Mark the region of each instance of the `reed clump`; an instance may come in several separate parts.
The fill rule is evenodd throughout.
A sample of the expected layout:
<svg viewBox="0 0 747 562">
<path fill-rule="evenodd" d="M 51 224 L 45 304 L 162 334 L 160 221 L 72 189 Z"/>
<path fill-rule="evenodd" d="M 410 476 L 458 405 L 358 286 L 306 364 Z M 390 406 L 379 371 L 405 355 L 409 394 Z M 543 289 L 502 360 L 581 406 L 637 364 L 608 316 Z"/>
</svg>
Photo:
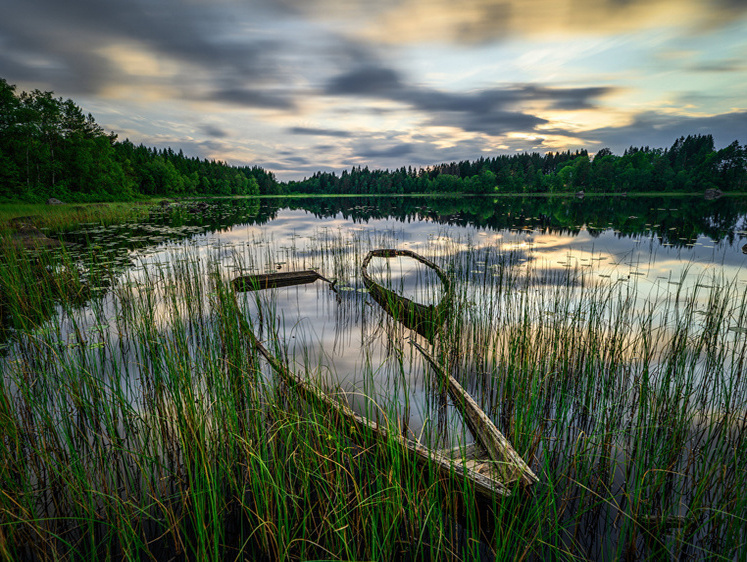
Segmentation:
<svg viewBox="0 0 747 562">
<path fill-rule="evenodd" d="M 557 515 L 553 532 L 542 539 L 552 552 L 571 551 L 586 559 L 736 556 L 743 550 L 747 499 L 739 490 L 746 484 L 743 471 L 747 431 L 747 387 L 744 376 L 746 345 L 744 334 L 745 295 L 738 281 L 703 274 L 693 279 L 686 274 L 673 285 L 661 283 L 644 293 L 636 284 L 605 281 L 593 269 L 553 270 L 536 261 L 521 269 L 510 266 L 504 252 L 468 252 L 453 264 L 456 275 L 471 278 L 462 288 L 462 305 L 455 316 L 451 347 L 461 349 L 459 368 L 474 393 L 481 396 L 507 437 L 540 468 L 540 482 L 534 489 L 536 504 Z M 485 283 L 486 270 L 496 281 Z"/>
<path fill-rule="evenodd" d="M 263 316 L 250 312 L 253 296 L 234 299 L 231 277 L 283 261 L 287 269 L 318 268 L 346 291 L 318 293 L 338 311 L 341 326 L 354 325 L 364 345 L 381 340 L 395 367 L 391 403 L 366 401 L 365 411 L 400 433 L 414 386 L 429 389 L 428 376 L 414 353 L 394 324 L 369 303 L 357 268 L 368 249 L 391 245 L 387 235 L 320 233 L 312 250 L 271 244 L 246 246 L 231 268 L 189 244 L 167 252 L 161 260 L 108 279 L 108 290 L 75 302 L 53 298 L 51 291 L 35 298 L 52 303 L 43 320 L 14 323 L 2 359 L 0 395 L 0 556 L 6 559 L 50 560 L 171 558 L 185 560 L 431 559 L 438 560 L 738 558 L 744 550 L 746 524 L 747 390 L 743 374 L 747 349 L 743 332 L 728 329 L 747 319 L 747 303 L 740 287 L 727 279 L 662 295 L 641 294 L 635 286 L 602 282 L 588 270 L 553 271 L 539 264 L 519 268 L 510 249 L 433 244 L 419 250 L 453 276 L 453 311 L 434 348 L 541 478 L 537 485 L 498 501 L 481 502 L 474 492 L 413 463 L 396 440 L 363 440 L 348 423 L 284 386 L 240 332 L 245 319 L 276 354 L 317 384 L 328 384 L 332 368 L 317 356 L 293 354 L 281 312 L 266 308 Z M 422 440 L 441 443 L 436 422 L 444 405 L 435 394 L 423 408 Z M 32 270 L 17 266 L 4 273 L 4 285 L 20 294 L 36 284 Z M 361 373 L 363 388 L 374 387 L 374 374 Z M 370 371 L 381 369 L 376 353 L 371 352 Z M 410 369 L 423 371 L 423 380 L 409 378 Z"/>
</svg>

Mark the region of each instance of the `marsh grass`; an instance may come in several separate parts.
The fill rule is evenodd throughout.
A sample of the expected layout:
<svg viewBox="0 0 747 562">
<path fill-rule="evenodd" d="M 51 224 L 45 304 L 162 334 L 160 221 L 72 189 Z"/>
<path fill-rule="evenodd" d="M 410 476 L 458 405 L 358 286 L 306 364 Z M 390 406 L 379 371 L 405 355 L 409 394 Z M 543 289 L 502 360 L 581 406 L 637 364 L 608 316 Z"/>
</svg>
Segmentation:
<svg viewBox="0 0 747 562">
<path fill-rule="evenodd" d="M 289 350 L 281 314 L 271 309 L 262 319 L 249 313 L 247 298 L 234 300 L 228 280 L 232 275 L 285 262 L 288 269 L 319 268 L 346 290 L 333 297 L 341 325 L 360 324 L 364 343 L 383 338 L 398 370 L 393 382 L 399 398 L 386 405 L 366 402 L 365 411 L 399 432 L 415 359 L 403 331 L 368 302 L 357 268 L 368 249 L 388 242 L 375 236 L 321 232 L 315 250 L 261 244 L 245 246 L 227 276 L 222 264 L 185 245 L 162 262 L 109 279 L 110 291 L 81 301 L 59 298 L 49 284 L 32 296 L 39 277 L 23 263 L 2 269 L 4 291 L 24 296 L 9 308 L 14 333 L 3 358 L 0 392 L 0 556 L 6 559 L 361 560 L 425 559 L 448 560 L 743 558 L 747 529 L 745 335 L 728 327 L 744 326 L 747 308 L 743 289 L 728 280 L 701 282 L 667 295 L 642 294 L 637 285 L 602 283 L 587 269 L 555 271 L 538 263 L 520 266 L 509 249 L 430 246 L 421 251 L 452 274 L 455 282 L 454 312 L 433 350 L 480 403 L 540 478 L 540 483 L 499 501 L 479 502 L 472 489 L 439 479 L 432 470 L 414 464 L 395 440 L 369 441 L 333 413 L 303 400 L 277 378 L 241 335 L 240 318 L 247 318 L 271 349 L 318 384 L 328 384 L 326 366 L 317 359 L 306 364 Z M 43 265 L 53 273 L 75 266 L 63 259 Z M 435 397 L 423 415 L 435 421 L 441 402 Z M 24 258 L 6 252 L 4 264 Z M 371 355 L 370 371 L 381 368 Z M 374 383 L 363 373 L 363 388 Z"/>
<path fill-rule="evenodd" d="M 76 228 L 82 223 L 111 224 L 133 219 L 143 218 L 156 203 L 152 201 L 138 201 L 125 203 L 99 203 L 52 205 L 21 203 L 6 203 L 0 204 L 0 233 L 7 233 L 13 230 L 13 220 L 23 217 L 31 217 L 35 227 L 46 231 L 56 232 L 62 232 Z"/>
</svg>

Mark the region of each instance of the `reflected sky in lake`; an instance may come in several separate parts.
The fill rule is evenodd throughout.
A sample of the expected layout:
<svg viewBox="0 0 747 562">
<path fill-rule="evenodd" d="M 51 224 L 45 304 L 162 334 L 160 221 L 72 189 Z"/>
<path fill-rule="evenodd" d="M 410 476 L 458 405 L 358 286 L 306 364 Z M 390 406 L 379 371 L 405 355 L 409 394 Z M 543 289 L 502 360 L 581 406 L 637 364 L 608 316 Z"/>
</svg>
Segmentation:
<svg viewBox="0 0 747 562">
<path fill-rule="evenodd" d="M 703 311 L 709 304 L 710 288 L 727 282 L 747 289 L 747 256 L 741 250 L 745 234 L 743 213 L 727 213 L 729 206 L 717 208 L 733 231 L 718 230 L 717 240 L 702 233 L 715 220 L 700 216 L 701 223 L 679 220 L 689 212 L 686 202 L 677 202 L 677 226 L 662 226 L 656 204 L 644 201 L 640 212 L 624 208 L 619 219 L 602 215 L 610 201 L 529 201 L 517 212 L 515 201 L 403 201 L 407 212 L 368 217 L 352 208 L 383 214 L 372 205 L 360 206 L 358 201 L 340 202 L 307 202 L 308 209 L 253 206 L 248 214 L 219 211 L 215 215 L 235 217 L 235 224 L 192 223 L 203 218 L 179 211 L 160 219 L 164 226 L 131 226 L 125 235 L 115 229 L 118 242 L 106 240 L 107 230 L 96 227 L 88 242 L 115 249 L 124 264 L 114 285 L 127 285 L 136 299 L 153 296 L 153 317 L 146 320 L 162 334 L 192 317 L 211 318 L 211 302 L 173 304 L 167 295 L 175 280 L 204 274 L 215 265 L 226 282 L 242 274 L 314 269 L 336 283 L 336 293 L 321 281 L 308 285 L 241 295 L 241 305 L 263 341 L 271 343 L 296 369 L 317 378 L 326 388 L 341 392 L 359 412 L 374 416 L 387 412 L 411 435 L 429 434 L 447 423 L 454 424 L 448 441 L 468 439 L 463 428 L 433 394 L 434 384 L 420 354 L 405 342 L 419 336 L 390 319 L 367 294 L 360 275 L 360 264 L 368 251 L 377 247 L 414 250 L 444 266 L 457 264 L 453 282 L 475 309 L 469 312 L 473 321 L 489 325 L 501 311 L 482 288 L 501 276 L 531 277 L 535 301 L 542 302 L 536 291 L 570 286 L 578 297 L 593 287 L 633 287 L 636 295 L 635 306 L 643 306 L 653 298 L 664 301 L 694 290 L 696 306 Z M 109 292 L 99 304 L 90 304 L 73 313 L 89 346 L 109 341 L 118 349 L 126 335 L 119 332 L 111 311 L 122 309 L 119 295 Z M 440 294 L 423 269 L 400 259 L 393 263 L 371 263 L 375 273 L 408 296 L 422 302 L 437 302 Z M 138 358 L 125 349 L 123 356 L 112 359 L 128 377 L 137 378 Z M 729 328 L 740 338 L 747 329 L 734 319 Z M 65 324 L 61 340 L 71 343 L 73 328 Z M 583 223 L 577 210 L 584 205 L 593 216 Z M 483 205 L 487 210 L 482 219 L 472 218 Z M 633 205 L 632 201 L 615 201 L 614 205 Z M 132 245 L 133 233 L 137 233 L 138 245 Z M 147 232 L 153 236 L 153 244 L 148 244 Z M 665 237 L 670 232 L 687 235 Z"/>
<path fill-rule="evenodd" d="M 280 247 L 291 245 L 298 251 L 311 254 L 321 238 L 350 237 L 372 245 L 385 244 L 417 251 L 428 251 L 441 255 L 451 255 L 458 252 L 494 247 L 524 255 L 524 260 L 541 263 L 544 268 L 558 270 L 587 266 L 599 261 L 599 275 L 620 279 L 633 275 L 640 281 L 662 279 L 679 280 L 686 271 L 689 277 L 697 278 L 701 275 L 714 275 L 744 280 L 747 257 L 741 250 L 743 239 L 741 235 L 731 243 L 726 240 L 715 241 L 703 234 L 691 239 L 683 237 L 682 244 L 677 246 L 662 240 L 652 231 L 636 236 L 620 236 L 620 232 L 613 228 L 590 230 L 583 224 L 575 234 L 556 234 L 545 228 L 532 228 L 496 230 L 483 227 L 446 225 L 430 220 L 404 222 L 395 218 L 369 220 L 364 224 L 338 214 L 320 219 L 307 210 L 282 210 L 270 223 L 262 225 L 237 225 L 217 236 L 222 244 L 242 244 L 268 236 Z"/>
</svg>

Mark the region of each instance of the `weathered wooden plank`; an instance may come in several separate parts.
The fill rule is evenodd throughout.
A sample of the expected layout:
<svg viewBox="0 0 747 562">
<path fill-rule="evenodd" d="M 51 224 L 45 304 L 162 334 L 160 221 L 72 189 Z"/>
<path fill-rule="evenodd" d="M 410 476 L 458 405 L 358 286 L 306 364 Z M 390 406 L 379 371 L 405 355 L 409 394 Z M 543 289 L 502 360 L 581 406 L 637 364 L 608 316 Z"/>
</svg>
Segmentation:
<svg viewBox="0 0 747 562">
<path fill-rule="evenodd" d="M 477 460 L 487 458 L 487 452 L 482 445 L 476 442 L 474 442 L 468 445 L 461 445 L 448 449 L 439 449 L 437 452 L 443 456 L 450 458 L 460 458 L 466 460 Z"/>
<path fill-rule="evenodd" d="M 410 343 L 420 351 L 441 380 L 446 381 L 450 393 L 455 404 L 461 411 L 470 428 L 479 442 L 487 451 L 492 459 L 496 462 L 505 482 L 519 481 L 524 485 L 530 485 L 538 481 L 537 477 L 491 420 L 463 387 L 457 382 L 455 378 L 444 371 L 420 344 L 411 339 Z"/>
<path fill-rule="evenodd" d="M 326 280 L 322 275 L 315 271 L 311 270 L 302 270 L 304 271 L 281 272 L 274 273 L 243 276 L 235 278 L 232 282 L 234 290 L 242 292 L 247 291 L 261 290 L 265 289 L 292 286 L 311 283 L 319 279 Z"/>
</svg>

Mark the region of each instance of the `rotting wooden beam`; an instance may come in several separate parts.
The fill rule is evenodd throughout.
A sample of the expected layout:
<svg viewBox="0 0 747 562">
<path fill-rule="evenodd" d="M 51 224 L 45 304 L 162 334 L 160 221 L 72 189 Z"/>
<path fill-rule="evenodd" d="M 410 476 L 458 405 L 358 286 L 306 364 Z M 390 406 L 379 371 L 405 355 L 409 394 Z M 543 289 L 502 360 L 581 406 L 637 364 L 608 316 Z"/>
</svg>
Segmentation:
<svg viewBox="0 0 747 562">
<path fill-rule="evenodd" d="M 303 270 L 303 271 L 281 272 L 243 276 L 235 278 L 232 282 L 234 290 L 242 292 L 299 285 L 311 283 L 320 279 L 330 282 L 315 270 Z"/>
<path fill-rule="evenodd" d="M 519 481 L 526 486 L 532 485 L 539 480 L 523 459 L 515 450 L 510 443 L 464 388 L 457 382 L 455 378 L 444 371 L 420 344 L 413 340 L 409 342 L 418 349 L 436 373 L 439 378 L 447 383 L 449 392 L 455 404 L 460 410 L 479 443 L 485 448 L 490 456 L 497 464 L 506 482 Z"/>
</svg>

